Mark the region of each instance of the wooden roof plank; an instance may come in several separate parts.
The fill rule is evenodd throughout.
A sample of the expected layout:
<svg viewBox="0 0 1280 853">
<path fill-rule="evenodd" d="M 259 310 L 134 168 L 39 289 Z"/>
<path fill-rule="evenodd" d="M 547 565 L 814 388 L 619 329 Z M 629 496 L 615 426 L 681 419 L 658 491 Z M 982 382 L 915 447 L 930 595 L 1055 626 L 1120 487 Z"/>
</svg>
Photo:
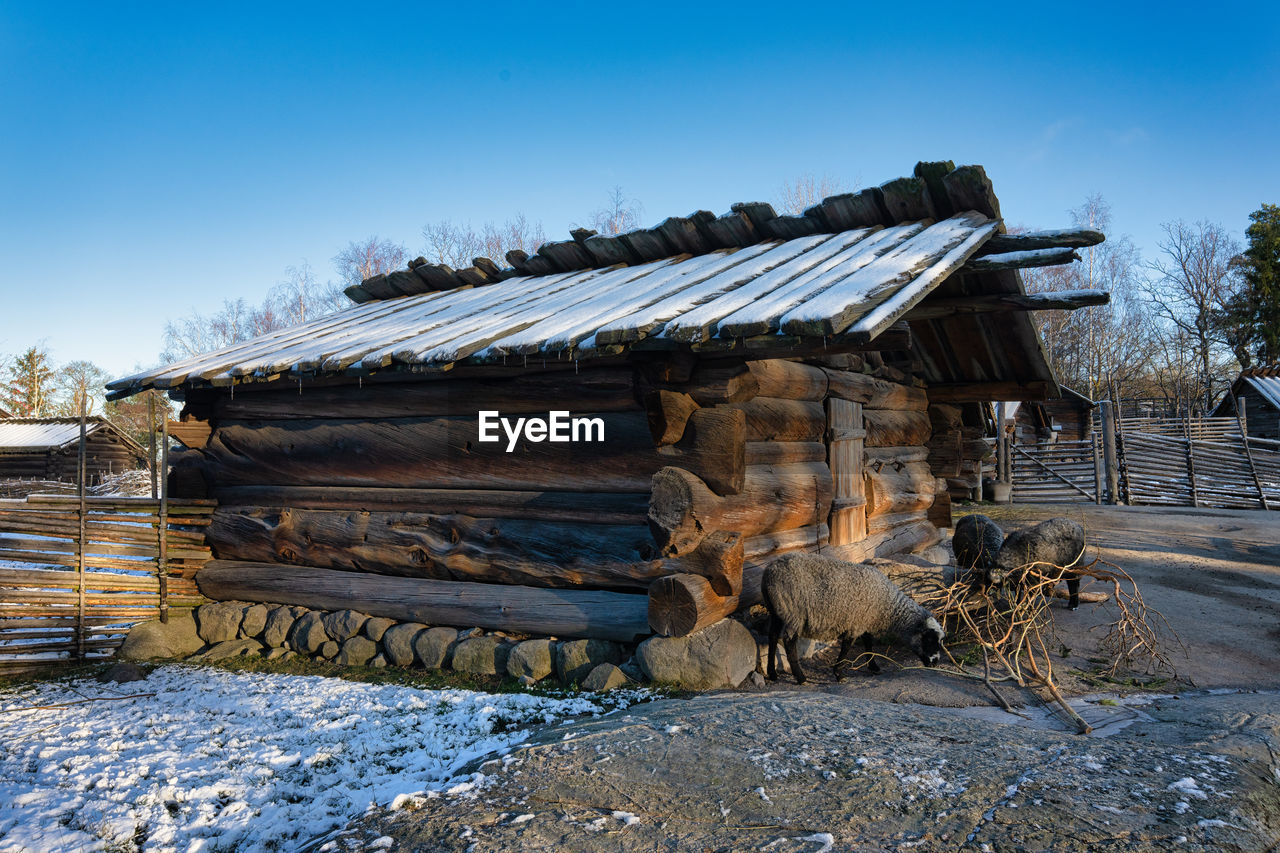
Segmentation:
<svg viewBox="0 0 1280 853">
<path fill-rule="evenodd" d="M 802 274 L 758 297 L 734 313 L 721 319 L 719 331 L 720 336 L 739 337 L 760 335 L 779 331 L 781 317 L 805 300 L 825 290 L 862 267 L 873 262 L 927 227 L 927 223 L 917 222 L 881 229 L 864 229 L 842 233 L 844 248 Z"/>
<path fill-rule="evenodd" d="M 732 282 L 733 286 L 714 299 L 674 319 L 664 327 L 661 336 L 684 342 L 706 341 L 717 333 L 722 319 L 752 304 L 777 288 L 784 285 L 840 252 L 859 237 L 855 236 L 866 232 L 847 232 L 842 235 L 817 235 L 783 243 L 770 253 L 757 257 L 757 270 L 742 270 L 753 272 L 755 276 L 748 282 Z"/>
<path fill-rule="evenodd" d="M 858 322 L 853 331 L 864 334 L 882 330 L 969 258 L 995 231 L 997 225 L 978 212 L 969 211 L 954 216 L 923 231 L 825 291 L 812 297 L 782 318 L 781 327 L 791 334 L 827 335 L 845 331 Z"/>
</svg>

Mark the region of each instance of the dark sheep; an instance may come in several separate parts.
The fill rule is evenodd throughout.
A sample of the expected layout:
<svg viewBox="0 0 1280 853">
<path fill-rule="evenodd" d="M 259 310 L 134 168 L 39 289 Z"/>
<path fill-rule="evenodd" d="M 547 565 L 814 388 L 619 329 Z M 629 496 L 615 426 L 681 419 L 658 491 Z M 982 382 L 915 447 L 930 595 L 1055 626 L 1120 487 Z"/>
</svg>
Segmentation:
<svg viewBox="0 0 1280 853">
<path fill-rule="evenodd" d="M 1075 610 L 1079 604 L 1080 575 L 1069 570 L 1083 559 L 1085 548 L 1085 531 L 1079 523 L 1065 518 L 1053 518 L 1027 529 L 1011 533 L 1005 540 L 997 556 L 992 578 L 994 583 L 1019 578 L 1024 571 L 1039 576 L 1044 576 L 1043 568 L 1038 572 L 1034 564 L 1045 564 L 1067 570 L 1063 575 L 1068 587 L 1070 609 Z"/>
<path fill-rule="evenodd" d="M 991 519 L 983 514 L 969 514 L 956 521 L 952 542 L 957 564 L 963 576 L 967 576 L 985 586 L 990 580 L 990 571 L 995 567 L 997 558 L 1005 539 L 1004 531 Z"/>
</svg>

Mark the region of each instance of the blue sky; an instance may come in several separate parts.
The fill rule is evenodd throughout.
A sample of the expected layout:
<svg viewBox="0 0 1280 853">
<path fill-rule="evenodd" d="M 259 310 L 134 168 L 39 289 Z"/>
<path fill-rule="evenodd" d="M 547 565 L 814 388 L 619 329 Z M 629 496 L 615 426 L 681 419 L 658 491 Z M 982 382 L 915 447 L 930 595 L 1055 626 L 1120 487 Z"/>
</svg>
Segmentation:
<svg viewBox="0 0 1280 853">
<path fill-rule="evenodd" d="M 350 240 L 377 234 L 420 249 L 422 225 L 447 218 L 477 224 L 523 212 L 557 238 L 597 207 L 615 184 L 643 203 L 645 224 L 703 207 L 720 213 L 736 200 L 774 199 L 784 181 L 806 173 L 831 176 L 853 189 L 907 174 L 920 158 L 985 164 L 1011 223 L 1058 228 L 1089 193 L 1102 193 L 1113 207 L 1115 223 L 1150 258 L 1163 221 L 1209 219 L 1241 234 L 1253 209 L 1280 200 L 1280 14 L 1272 4 L 1164 4 L 1141 9 L 1077 3 L 1039 13 L 1032 4 L 973 6 L 958 4 L 548 4 L 348 4 L 196 5 L 10 3 L 0 2 L 0 354 L 44 341 L 58 362 L 89 358 L 116 375 L 157 360 L 164 322 L 242 295 L 255 301 L 303 260 L 330 278 L 332 256 Z"/>
</svg>

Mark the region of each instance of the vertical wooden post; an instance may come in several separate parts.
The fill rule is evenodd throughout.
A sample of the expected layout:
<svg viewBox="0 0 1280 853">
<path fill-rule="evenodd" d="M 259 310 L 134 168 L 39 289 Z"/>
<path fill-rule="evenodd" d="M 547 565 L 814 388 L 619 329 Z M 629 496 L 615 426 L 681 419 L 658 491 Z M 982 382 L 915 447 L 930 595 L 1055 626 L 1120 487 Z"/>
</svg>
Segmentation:
<svg viewBox="0 0 1280 853">
<path fill-rule="evenodd" d="M 154 500 L 158 498 L 157 467 L 156 455 L 157 455 L 155 423 L 156 408 L 155 403 L 155 391 L 151 390 L 147 392 L 148 414 L 148 430 L 149 450 L 148 465 L 150 472 L 151 498 Z"/>
<path fill-rule="evenodd" d="M 1103 458 L 1107 489 L 1107 503 L 1114 505 L 1119 503 L 1119 471 L 1113 403 L 1109 401 L 1101 401 L 1099 405 L 1103 431 Z"/>
<path fill-rule="evenodd" d="M 168 457 L 169 443 L 167 410 L 162 415 L 161 470 L 158 528 L 159 541 L 157 562 L 159 602 L 159 616 L 162 623 L 168 623 L 167 543 L 168 507 Z"/>
<path fill-rule="evenodd" d="M 861 404 L 836 398 L 827 398 L 827 418 L 828 462 L 833 480 L 833 494 L 829 522 L 829 544 L 844 545 L 858 542 L 866 537 L 866 505 L 863 464 L 865 433 Z"/>
<path fill-rule="evenodd" d="M 1193 507 L 1199 507 L 1198 493 L 1194 459 L 1194 442 L 1192 432 L 1190 414 L 1184 421 L 1184 436 L 1187 443 L 1187 466 L 1191 497 Z"/>
<path fill-rule="evenodd" d="M 87 506 L 86 491 L 87 443 L 86 402 L 82 397 L 80 408 L 78 463 L 77 477 L 78 483 L 78 533 L 76 542 L 77 574 L 76 656 L 80 660 L 85 659 L 85 609 L 86 597 L 85 582 L 86 518 Z"/>
<path fill-rule="evenodd" d="M 1260 479 L 1249 442 L 1244 415 L 1245 401 L 1233 395 L 1233 400 L 1237 419 L 1241 434 L 1241 439 L 1258 494 L 1260 505 L 1263 510 L 1269 511 L 1270 509 L 1265 490 Z"/>
<path fill-rule="evenodd" d="M 1247 426 L 1246 399 L 1233 396 L 1237 415 L 1237 420 L 1243 437 L 1248 435 Z"/>
<path fill-rule="evenodd" d="M 1098 433 L 1094 432 L 1091 436 L 1094 467 L 1095 485 L 1095 504 L 1101 504 L 1103 492 L 1103 476 L 1101 452 Z"/>
</svg>

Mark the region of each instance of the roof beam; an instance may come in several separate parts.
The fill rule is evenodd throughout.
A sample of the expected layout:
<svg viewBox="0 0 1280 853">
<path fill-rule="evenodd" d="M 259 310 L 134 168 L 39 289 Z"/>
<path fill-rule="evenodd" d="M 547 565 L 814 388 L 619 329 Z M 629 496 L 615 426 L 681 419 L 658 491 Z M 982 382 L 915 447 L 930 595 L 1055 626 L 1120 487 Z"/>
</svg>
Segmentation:
<svg viewBox="0 0 1280 853">
<path fill-rule="evenodd" d="M 986 255 L 972 258 L 958 271 L 960 275 L 1036 267 L 1062 265 L 1081 260 L 1079 256 L 1072 248 L 1045 248 Z"/>
<path fill-rule="evenodd" d="M 1109 304 L 1110 293 L 1098 290 L 1078 290 L 1029 294 L 1003 294 L 980 296 L 928 299 L 907 313 L 906 319 L 910 321 L 939 319 L 959 315 L 1001 312 L 1041 310 L 1077 310 L 1081 308 Z"/>
<path fill-rule="evenodd" d="M 1105 242 L 1105 235 L 1101 232 L 1089 229 L 1059 229 L 1017 234 L 1001 234 L 989 241 L 980 251 L 982 255 L 1055 248 L 1085 248 Z"/>
<path fill-rule="evenodd" d="M 1023 383 L 1011 381 L 962 383 L 931 385 L 927 390 L 929 403 L 951 403 L 1005 401 L 1038 401 L 1057 397 L 1056 389 L 1047 382 L 1036 381 Z"/>
</svg>

